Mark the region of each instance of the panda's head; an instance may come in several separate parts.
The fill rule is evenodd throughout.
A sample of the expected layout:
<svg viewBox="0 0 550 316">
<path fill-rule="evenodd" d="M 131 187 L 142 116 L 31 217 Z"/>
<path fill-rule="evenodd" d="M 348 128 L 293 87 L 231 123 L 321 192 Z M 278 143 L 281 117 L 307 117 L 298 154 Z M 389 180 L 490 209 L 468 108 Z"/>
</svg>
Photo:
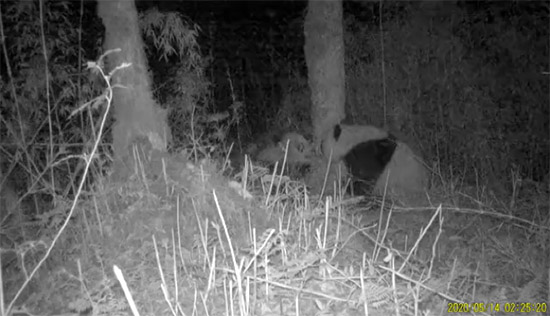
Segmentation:
<svg viewBox="0 0 550 316">
<path fill-rule="evenodd" d="M 277 162 L 282 163 L 286 153 L 286 160 L 287 164 L 306 164 L 310 162 L 313 151 L 313 147 L 307 139 L 299 133 L 293 132 L 289 132 L 280 137 L 275 137 L 271 140 L 274 142 L 262 150 L 258 155 L 258 159 L 266 162 L 273 163 Z M 285 151 L 288 143 L 288 152 Z"/>
</svg>

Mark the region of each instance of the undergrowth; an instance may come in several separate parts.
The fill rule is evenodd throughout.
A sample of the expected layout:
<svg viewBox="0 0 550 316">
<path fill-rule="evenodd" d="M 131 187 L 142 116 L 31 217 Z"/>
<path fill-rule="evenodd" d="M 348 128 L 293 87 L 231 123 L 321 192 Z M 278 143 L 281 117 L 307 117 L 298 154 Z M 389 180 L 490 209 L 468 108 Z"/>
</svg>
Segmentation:
<svg viewBox="0 0 550 316">
<path fill-rule="evenodd" d="M 332 311 L 379 314 L 439 314 L 451 303 L 474 302 L 504 305 L 519 300 L 544 302 L 547 223 L 530 221 L 492 210 L 488 207 L 464 208 L 452 205 L 409 209 L 376 201 L 354 201 L 340 195 L 321 201 L 307 194 L 300 184 L 288 180 L 279 182 L 280 175 L 258 179 L 253 166 L 247 165 L 249 183 L 239 183 L 217 176 L 215 166 L 191 164 L 173 157 L 160 158 L 165 170 L 157 170 L 164 175 L 154 181 L 142 171 L 155 164 L 145 160 L 126 184 L 110 183 L 103 179 L 92 197 L 78 203 L 80 216 L 69 224 L 70 230 L 83 232 L 62 235 L 64 247 L 46 260 L 48 266 L 35 275 L 31 293 L 20 298 L 17 311 L 27 308 L 35 313 L 55 310 L 61 306 L 73 312 L 92 312 L 96 315 L 126 314 L 130 305 L 136 303 L 135 310 L 145 315 L 233 315 L 319 314 Z M 18 253 L 20 261 L 32 250 L 42 253 L 48 241 L 22 245 Z M 30 276 L 21 265 L 12 263 L 12 282 L 19 285 Z M 8 288 L 6 299 L 13 299 L 13 293 Z M 129 288 L 121 292 L 121 284 L 126 284 Z"/>
<path fill-rule="evenodd" d="M 408 208 L 390 200 L 348 198 L 339 188 L 334 196 L 323 199 L 308 194 L 303 184 L 255 165 L 248 159 L 235 180 L 222 176 L 221 164 L 209 159 L 194 164 L 181 155 L 156 154 L 138 157 L 133 176 L 125 183 L 112 183 L 107 177 L 98 179 L 93 193 L 72 203 L 74 209 L 59 228 L 57 245 L 45 235 L 37 242 L 29 242 L 16 247 L 17 259 L 4 266 L 4 297 L 8 303 L 6 313 L 73 313 L 102 315 L 188 315 L 283 315 L 294 314 L 435 315 L 466 308 L 486 315 L 494 314 L 497 306 L 503 311 L 515 302 L 536 302 L 542 310 L 547 296 L 547 256 L 548 216 L 543 210 L 549 205 L 540 204 L 527 212 L 520 207 L 528 202 L 518 195 L 513 208 L 503 208 L 475 187 L 473 196 L 455 180 L 437 185 L 445 191 L 431 193 L 431 205 L 419 208 Z M 15 290 L 26 284 L 26 290 L 14 301 Z"/>
<path fill-rule="evenodd" d="M 516 182 L 511 199 L 505 200 L 478 187 L 469 188 L 458 179 L 449 179 L 440 172 L 433 180 L 428 205 L 412 208 L 386 198 L 348 198 L 343 187 L 335 186 L 334 195 L 324 198 L 309 194 L 303 183 L 292 180 L 276 167 L 272 173 L 246 159 L 242 169 L 232 178 L 223 175 L 226 161 L 207 159 L 192 161 L 193 154 L 152 152 L 146 155 L 135 147 L 133 161 L 137 162 L 128 181 L 121 183 L 102 176 L 95 179 L 94 189 L 85 195 L 82 189 L 86 179 L 82 177 L 73 200 L 58 200 L 52 211 L 42 216 L 50 229 L 3 252 L 2 261 L 2 314 L 53 314 L 72 313 L 99 315 L 209 315 L 281 315 L 296 314 L 433 315 L 466 310 L 487 315 L 509 310 L 514 302 L 534 302 L 532 308 L 545 313 L 548 290 L 548 205 L 544 190 Z M 86 176 L 100 142 L 96 142 L 90 155 L 81 157 L 86 161 L 84 171 Z M 112 96 L 108 92 L 104 97 L 108 111 Z"/>
</svg>

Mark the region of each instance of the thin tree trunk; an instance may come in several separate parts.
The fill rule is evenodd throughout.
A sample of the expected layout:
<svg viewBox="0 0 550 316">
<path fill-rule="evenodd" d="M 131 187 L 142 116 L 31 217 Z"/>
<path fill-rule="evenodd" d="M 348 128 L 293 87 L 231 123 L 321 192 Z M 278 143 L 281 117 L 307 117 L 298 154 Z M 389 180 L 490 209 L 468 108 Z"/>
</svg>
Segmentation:
<svg viewBox="0 0 550 316">
<path fill-rule="evenodd" d="M 153 149 L 164 151 L 170 134 L 166 122 L 166 113 L 157 104 L 153 98 L 144 47 L 139 28 L 137 10 L 133 0 L 111 0 L 107 1 L 98 1 L 98 15 L 103 21 L 105 28 L 104 51 L 120 48 L 122 52 L 110 54 L 107 58 L 108 64 L 105 68 L 109 71 L 125 62 L 132 63 L 130 67 L 117 71 L 112 79 L 112 83 L 122 85 L 126 88 L 115 88 L 113 101 L 115 124 L 113 128 L 113 145 L 115 162 L 114 169 L 114 174 L 123 177 L 132 165 L 131 160 L 133 156 L 131 150 L 133 144 L 144 144 L 148 141 Z"/>
<path fill-rule="evenodd" d="M 343 9 L 341 0 L 325 1 L 309 0 L 304 29 L 305 35 L 305 55 L 308 68 L 308 78 L 311 91 L 312 105 L 311 113 L 314 136 L 318 147 L 321 140 L 331 131 L 333 126 L 345 117 L 345 80 L 343 26 Z"/>
</svg>

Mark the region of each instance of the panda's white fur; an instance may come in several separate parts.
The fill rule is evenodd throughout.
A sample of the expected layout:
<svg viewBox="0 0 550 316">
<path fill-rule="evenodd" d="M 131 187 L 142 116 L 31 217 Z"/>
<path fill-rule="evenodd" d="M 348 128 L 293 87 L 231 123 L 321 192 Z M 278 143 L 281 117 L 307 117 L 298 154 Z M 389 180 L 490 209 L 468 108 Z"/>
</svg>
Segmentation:
<svg viewBox="0 0 550 316">
<path fill-rule="evenodd" d="M 334 130 L 323 142 L 323 153 L 327 159 L 331 154 L 333 163 L 343 163 L 347 158 L 348 154 L 366 144 L 371 144 L 369 148 L 385 150 L 383 147 L 378 147 L 376 142 L 384 142 L 390 139 L 395 142 L 396 146 L 387 150 L 392 150 L 390 159 L 375 182 L 373 188 L 373 193 L 380 194 L 387 193 L 392 196 L 404 200 L 423 193 L 427 183 L 427 172 L 422 162 L 408 146 L 402 142 L 394 138 L 388 132 L 373 126 L 363 125 L 347 125 L 341 124 L 335 126 Z M 379 155 L 379 153 L 364 151 L 359 151 L 359 155 L 364 154 L 370 156 L 364 161 L 372 161 L 372 155 Z M 363 161 L 356 156 L 354 162 L 356 163 Z"/>
<path fill-rule="evenodd" d="M 403 201 L 411 202 L 415 201 L 419 202 L 424 200 L 428 182 L 428 173 L 421 158 L 416 155 L 408 145 L 398 141 L 395 153 L 383 172 L 378 179 L 374 187 L 374 192 L 381 195 L 386 193 L 395 198 L 401 199 Z"/>
</svg>

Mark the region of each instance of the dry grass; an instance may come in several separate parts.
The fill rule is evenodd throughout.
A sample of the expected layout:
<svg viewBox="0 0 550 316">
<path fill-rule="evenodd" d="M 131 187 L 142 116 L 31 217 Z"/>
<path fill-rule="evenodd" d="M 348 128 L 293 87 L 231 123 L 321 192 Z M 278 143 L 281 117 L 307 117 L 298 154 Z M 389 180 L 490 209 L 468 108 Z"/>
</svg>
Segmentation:
<svg viewBox="0 0 550 316">
<path fill-rule="evenodd" d="M 434 206 L 410 209 L 393 205 L 388 201 L 346 199 L 341 193 L 325 200 L 309 195 L 302 184 L 246 163 L 239 182 L 222 177 L 217 166 L 207 161 L 195 165 L 179 157 L 158 154 L 146 158 L 135 151 L 137 164 L 132 178 L 127 183 L 110 183 L 102 179 L 95 194 L 76 203 L 76 218 L 61 227 L 72 233 L 60 234 L 57 251 L 43 253 L 44 268 L 31 275 L 21 264 L 11 267 L 11 284 L 29 283 L 11 312 L 28 310 L 37 313 L 63 314 L 126 315 L 131 311 L 135 315 L 352 315 L 442 315 L 452 308 L 470 303 L 500 304 L 501 309 L 517 301 L 542 303 L 547 301 L 547 258 L 548 214 L 540 213 L 543 205 L 531 212 L 531 217 L 516 217 L 517 210 L 497 211 L 472 198 L 477 206 L 472 208 L 460 207 L 448 196 L 465 196 L 457 192 L 446 191 L 444 201 Z M 14 288 L 6 287 L 6 300 L 13 300 Z M 40 249 L 36 243 L 26 249 Z"/>
<path fill-rule="evenodd" d="M 96 179 L 94 192 L 81 197 L 83 180 L 73 201 L 57 201 L 48 222 L 38 240 L 22 242 L 8 252 L 15 258 L 6 263 L 2 255 L 2 285 L 0 311 L 5 315 L 26 314 L 73 315 L 437 315 L 466 310 L 484 315 L 497 314 L 495 307 L 506 312 L 516 302 L 534 302 L 533 308 L 545 308 L 548 301 L 548 237 L 549 233 L 548 192 L 537 187 L 514 182 L 511 198 L 505 199 L 480 187 L 469 188 L 456 179 L 447 180 L 440 175 L 430 194 L 430 204 L 419 208 L 405 208 L 385 199 L 348 199 L 335 184 L 332 196 L 324 199 L 309 194 L 303 183 L 294 181 L 284 175 L 255 166 L 247 159 L 237 179 L 227 179 L 214 160 L 189 162 L 184 154 L 144 153 L 137 146 L 134 151 L 134 171 L 125 183 L 110 182 L 107 178 Z"/>
</svg>

